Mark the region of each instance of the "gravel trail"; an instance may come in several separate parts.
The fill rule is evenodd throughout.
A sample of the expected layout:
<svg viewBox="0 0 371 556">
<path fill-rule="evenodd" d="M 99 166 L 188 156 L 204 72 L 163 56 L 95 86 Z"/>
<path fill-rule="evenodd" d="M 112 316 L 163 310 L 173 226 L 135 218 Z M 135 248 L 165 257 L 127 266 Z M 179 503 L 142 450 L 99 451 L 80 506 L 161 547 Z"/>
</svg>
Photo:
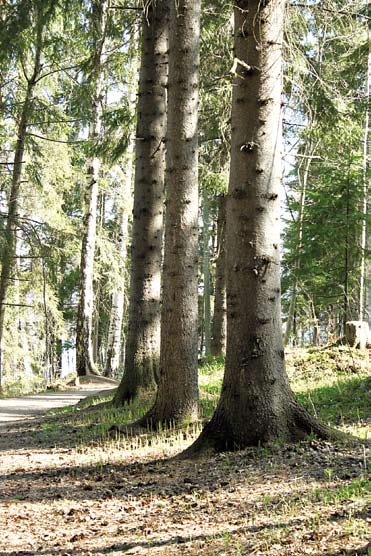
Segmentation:
<svg viewBox="0 0 371 556">
<path fill-rule="evenodd" d="M 42 393 L 14 398 L 8 398 L 0 399 L 0 423 L 6 423 L 28 419 L 39 416 L 53 409 L 77 404 L 80 400 L 92 395 L 96 395 L 103 391 L 112 389 L 117 385 L 116 381 L 102 378 L 96 379 L 94 376 L 93 382 L 79 386 L 78 389 Z"/>
</svg>

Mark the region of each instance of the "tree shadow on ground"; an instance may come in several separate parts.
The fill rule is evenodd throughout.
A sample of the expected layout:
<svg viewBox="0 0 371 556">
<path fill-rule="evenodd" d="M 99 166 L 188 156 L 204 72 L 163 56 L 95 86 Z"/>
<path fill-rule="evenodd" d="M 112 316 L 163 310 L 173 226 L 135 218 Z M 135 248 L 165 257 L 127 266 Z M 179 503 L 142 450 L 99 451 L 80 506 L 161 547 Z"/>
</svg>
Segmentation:
<svg viewBox="0 0 371 556">
<path fill-rule="evenodd" d="M 84 444 L 88 445 L 95 441 L 104 441 L 109 439 L 109 428 L 121 425 L 128 428 L 128 438 L 152 436 L 156 438 L 156 433 L 143 430 L 130 431 L 130 423 L 127 418 L 128 412 L 126 408 L 120 409 L 109 409 L 104 413 L 100 413 L 99 408 L 88 408 L 62 415 L 44 417 L 26 421 L 1 424 L 0 429 L 0 452 L 10 448 L 25 450 L 60 447 L 65 448 L 75 448 Z M 298 392 L 297 396 L 299 400 L 308 410 L 325 423 L 335 426 L 359 423 L 366 423 L 370 416 L 369 409 L 370 405 L 371 377 L 356 378 L 344 381 L 339 380 L 335 385 L 318 388 L 305 392 Z"/>
<path fill-rule="evenodd" d="M 20 501 L 45 502 L 49 500 L 67 499 L 74 501 L 100 500 L 110 498 L 124 499 L 129 497 L 136 499 L 162 495 L 168 498 L 190 494 L 196 491 L 200 493 L 224 491 L 246 483 L 246 477 L 255 477 L 258 483 L 263 475 L 265 481 L 277 482 L 277 476 L 290 476 L 292 480 L 305 476 L 306 480 L 326 484 L 331 477 L 347 481 L 361 477 L 364 471 L 364 454 L 362 446 L 343 451 L 328 443 L 308 442 L 281 448 L 263 449 L 249 449 L 228 456 L 218 455 L 195 464 L 186 461 L 160 460 L 143 463 L 137 462 L 126 464 L 103 464 L 53 466 L 49 468 L 31 471 L 20 469 L 0 474 L 0 501 Z M 334 489 L 341 487 L 335 484 Z M 274 498 L 269 503 L 274 504 Z"/>
<path fill-rule="evenodd" d="M 176 535 L 166 539 L 155 539 L 141 540 L 130 542 L 116 542 L 107 546 L 98 547 L 94 549 L 68 548 L 68 556 L 78 556 L 98 554 L 110 555 L 123 554 L 138 548 L 146 549 L 166 547 L 181 546 L 185 547 L 189 543 L 191 543 L 210 540 L 210 535 L 204 533 L 195 535 Z M 232 537 L 240 535 L 251 535 L 251 542 L 240 543 L 240 549 L 242 554 L 249 554 L 254 545 L 254 535 L 264 531 L 281 530 L 302 525 L 302 520 L 298 519 L 292 519 L 285 522 L 256 526 L 241 527 L 218 531 L 218 533 L 212 536 L 222 539 L 226 535 Z M 54 549 L 22 550 L 0 552 L 0 556 L 66 556 L 66 548 Z M 358 556 L 367 555 L 371 544 L 369 543 L 364 546 L 351 549 L 345 549 L 334 552 L 320 552 L 316 553 L 312 552 L 313 556 Z M 339 517 L 335 515 L 329 517 L 328 521 L 338 521 Z M 243 551 L 248 549 L 248 553 Z"/>
</svg>

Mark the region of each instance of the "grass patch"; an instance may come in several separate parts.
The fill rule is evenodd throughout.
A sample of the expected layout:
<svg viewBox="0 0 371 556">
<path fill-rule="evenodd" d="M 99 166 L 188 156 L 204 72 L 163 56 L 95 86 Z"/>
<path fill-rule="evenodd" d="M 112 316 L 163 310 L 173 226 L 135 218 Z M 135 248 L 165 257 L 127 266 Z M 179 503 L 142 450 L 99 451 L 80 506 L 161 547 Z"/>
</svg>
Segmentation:
<svg viewBox="0 0 371 556">
<path fill-rule="evenodd" d="M 322 421 L 363 439 L 367 438 L 369 431 L 369 416 L 371 377 L 367 370 L 367 354 L 356 350 L 343 350 L 334 348 L 328 351 L 312 350 L 290 352 L 287 359 L 287 368 L 291 384 L 301 404 Z M 119 430 L 129 438 L 132 437 L 131 425 L 149 410 L 154 400 L 153 396 L 140 397 L 121 408 L 112 407 L 109 403 L 114 395 L 111 391 L 107 396 L 85 399 L 77 406 L 55 410 L 51 413 L 64 419 L 57 422 L 55 430 L 48 431 L 49 438 L 57 438 L 63 428 L 81 444 L 92 442 L 96 439 L 103 441 L 115 437 L 112 428 Z M 200 420 L 208 419 L 212 416 L 219 399 L 224 370 L 224 360 L 210 358 L 201 365 L 199 371 L 200 405 Z M 166 446 L 179 441 L 180 437 L 192 439 L 202 425 L 197 423 L 189 428 L 180 429 L 174 425 L 164 429 L 160 426 L 154 431 L 150 431 L 145 435 L 141 435 L 143 445 L 157 444 L 156 435 L 163 439 Z M 169 441 L 173 434 L 178 439 Z"/>
</svg>

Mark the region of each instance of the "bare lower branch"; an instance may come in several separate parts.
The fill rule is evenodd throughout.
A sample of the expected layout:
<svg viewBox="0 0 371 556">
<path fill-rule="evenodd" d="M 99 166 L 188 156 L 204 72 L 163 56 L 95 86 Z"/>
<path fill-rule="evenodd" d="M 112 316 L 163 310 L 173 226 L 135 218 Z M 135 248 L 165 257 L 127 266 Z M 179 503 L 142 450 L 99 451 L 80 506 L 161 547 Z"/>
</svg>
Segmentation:
<svg viewBox="0 0 371 556">
<path fill-rule="evenodd" d="M 53 139 L 43 136 L 37 134 L 31 133 L 28 132 L 27 135 L 30 136 L 40 139 L 45 140 L 51 142 L 67 144 L 79 144 L 87 142 L 84 140 L 68 141 Z"/>
<path fill-rule="evenodd" d="M 345 15 L 357 18 L 358 17 L 366 20 L 370 20 L 371 18 L 371 17 L 361 13 L 351 11 L 341 10 L 333 10 L 320 5 L 307 4 L 303 3 L 292 3 L 291 2 L 290 7 L 296 8 L 315 9 L 335 14 Z"/>
</svg>

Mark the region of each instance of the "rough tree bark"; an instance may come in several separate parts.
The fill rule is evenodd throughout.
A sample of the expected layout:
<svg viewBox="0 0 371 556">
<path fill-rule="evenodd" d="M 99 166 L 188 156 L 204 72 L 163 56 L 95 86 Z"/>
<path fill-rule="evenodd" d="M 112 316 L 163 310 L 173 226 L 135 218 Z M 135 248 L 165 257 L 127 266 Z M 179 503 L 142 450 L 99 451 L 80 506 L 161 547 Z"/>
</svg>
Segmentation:
<svg viewBox="0 0 371 556">
<path fill-rule="evenodd" d="M 102 63 L 102 56 L 106 32 L 108 4 L 107 0 L 96 0 L 93 4 L 91 25 L 93 41 L 91 65 L 91 72 L 89 77 L 91 94 L 91 109 L 88 142 L 92 151 L 88 159 L 87 178 L 84 195 L 85 199 L 85 209 L 83 221 L 83 232 L 80 268 L 80 295 L 77 315 L 76 336 L 76 370 L 78 377 L 96 373 L 93 354 L 92 335 L 94 300 L 93 282 L 94 258 L 96 239 L 96 219 L 100 162 L 99 158 L 94 152 L 101 130 L 103 70 Z"/>
<path fill-rule="evenodd" d="M 198 303 L 197 265 L 198 261 L 198 143 L 197 129 L 200 3 L 196 0 L 171 0 L 170 5 L 168 130 L 167 137 L 167 193 L 163 282 L 163 300 L 161 320 L 161 345 L 160 368 L 157 396 L 154 406 L 141 422 L 155 425 L 159 422 L 180 422 L 196 418 L 198 413 L 197 343 L 198 339 L 197 321 Z"/>
<path fill-rule="evenodd" d="M 36 15 L 37 20 L 36 27 L 36 33 L 35 50 L 32 73 L 31 77 L 27 78 L 27 86 L 17 130 L 17 138 L 13 163 L 11 186 L 8 202 L 8 212 L 5 233 L 5 238 L 4 247 L 1 260 L 2 265 L 0 279 L 0 386 L 1 386 L 3 367 L 3 359 L 2 355 L 5 313 L 5 301 L 8 290 L 11 273 L 15 263 L 16 247 L 16 239 L 17 221 L 22 180 L 22 172 L 24 161 L 25 144 L 27 132 L 27 128 L 32 109 L 34 91 L 38 81 L 42 69 L 41 60 L 41 55 L 43 46 L 44 20 L 42 10 L 37 10 Z"/>
<path fill-rule="evenodd" d="M 225 355 L 226 345 L 226 267 L 225 238 L 226 216 L 226 197 L 224 194 L 219 196 L 218 201 L 217 232 L 217 253 L 215 273 L 214 315 L 213 315 L 211 337 L 211 354 L 215 356 L 221 355 Z"/>
<path fill-rule="evenodd" d="M 140 72 L 137 114 L 136 151 L 132 240 L 132 266 L 131 271 L 128 332 L 126 346 L 124 374 L 114 400 L 115 405 L 120 405 L 132 399 L 142 390 L 150 390 L 156 388 L 160 354 L 160 313 L 163 207 L 163 199 L 165 160 L 166 110 L 167 64 L 168 38 L 168 1 L 159 0 L 148 6 L 143 18 L 141 68 Z"/>
<path fill-rule="evenodd" d="M 233 88 L 231 166 L 227 211 L 227 349 L 225 375 L 220 400 L 214 415 L 188 454 L 207 448 L 221 450 L 241 448 L 278 439 L 296 440 L 313 431 L 326 437 L 330 430 L 317 422 L 299 406 L 290 388 L 285 370 L 280 309 L 280 272 L 279 253 L 281 165 L 281 95 L 283 24 L 285 0 L 236 0 L 234 13 L 235 77 Z"/>
</svg>

